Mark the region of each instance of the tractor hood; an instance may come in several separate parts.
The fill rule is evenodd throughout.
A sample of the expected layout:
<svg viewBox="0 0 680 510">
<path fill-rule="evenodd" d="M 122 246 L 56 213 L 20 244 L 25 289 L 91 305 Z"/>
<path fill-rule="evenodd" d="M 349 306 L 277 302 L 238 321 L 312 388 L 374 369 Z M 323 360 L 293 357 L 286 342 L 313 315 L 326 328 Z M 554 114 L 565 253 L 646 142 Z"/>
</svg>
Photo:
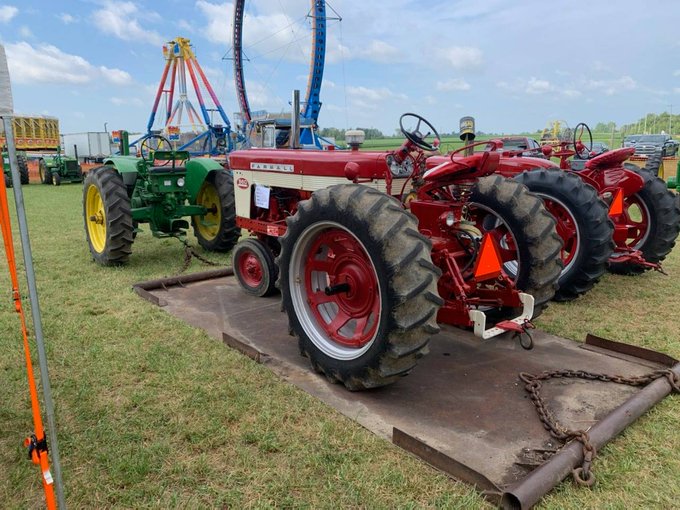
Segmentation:
<svg viewBox="0 0 680 510">
<path fill-rule="evenodd" d="M 313 175 L 335 177 L 348 177 L 352 175 L 360 179 L 384 179 L 387 169 L 386 159 L 390 152 L 381 152 L 334 150 L 319 151 L 302 149 L 249 149 L 235 151 L 229 154 L 229 168 L 233 170 L 241 170 L 276 173 Z"/>
<path fill-rule="evenodd" d="M 558 165 L 547 159 L 519 156 L 506 157 L 502 155 L 500 159 L 497 171 L 501 173 L 507 172 L 510 173 L 518 173 L 524 170 L 528 170 L 540 168 L 549 169 L 559 169 Z M 427 169 L 433 168 L 449 160 L 451 156 L 433 156 L 427 159 Z M 463 156 L 454 156 L 454 159 L 463 159 Z"/>
</svg>

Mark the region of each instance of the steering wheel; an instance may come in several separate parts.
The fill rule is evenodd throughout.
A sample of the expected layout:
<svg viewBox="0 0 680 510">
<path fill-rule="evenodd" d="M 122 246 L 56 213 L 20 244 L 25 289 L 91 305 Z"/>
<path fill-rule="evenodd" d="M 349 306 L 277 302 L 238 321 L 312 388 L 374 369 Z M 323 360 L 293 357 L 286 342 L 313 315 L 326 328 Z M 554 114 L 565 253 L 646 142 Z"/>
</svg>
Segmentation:
<svg viewBox="0 0 680 510">
<path fill-rule="evenodd" d="M 170 141 L 162 135 L 156 134 L 150 134 L 145 137 L 140 144 L 139 149 L 142 160 L 147 163 L 151 163 L 154 161 L 149 159 L 150 153 L 160 150 L 172 150 L 172 146 Z M 157 138 L 158 142 L 155 148 L 150 145 L 149 141 Z M 167 165 L 169 161 L 165 161 L 161 166 Z M 165 149 L 164 145 L 167 145 L 167 149 Z"/>
<path fill-rule="evenodd" d="M 575 150 L 577 156 L 581 159 L 588 159 L 593 147 L 593 140 L 590 128 L 584 123 L 578 123 L 574 130 L 573 137 L 574 150 Z M 582 140 L 585 131 L 587 131 L 589 141 L 588 145 L 584 144 Z"/>
<path fill-rule="evenodd" d="M 409 113 L 405 113 L 400 118 L 400 127 L 401 131 L 406 138 L 417 147 L 423 150 L 432 151 L 438 150 L 438 147 L 434 143 L 434 139 L 441 140 L 441 138 L 435 128 L 425 119 L 417 114 Z M 415 129 L 408 131 L 404 126 L 404 120 L 414 118 L 417 122 Z M 423 135 L 420 129 L 422 123 L 430 130 L 425 134 Z M 433 143 L 426 142 L 426 139 L 431 136 L 434 136 Z"/>
</svg>

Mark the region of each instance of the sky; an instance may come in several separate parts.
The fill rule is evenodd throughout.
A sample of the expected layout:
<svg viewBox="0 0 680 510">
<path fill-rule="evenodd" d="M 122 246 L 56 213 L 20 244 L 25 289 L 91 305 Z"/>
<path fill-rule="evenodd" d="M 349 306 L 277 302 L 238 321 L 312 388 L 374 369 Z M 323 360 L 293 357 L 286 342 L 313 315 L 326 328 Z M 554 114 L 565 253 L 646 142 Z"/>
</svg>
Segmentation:
<svg viewBox="0 0 680 510">
<path fill-rule="evenodd" d="M 402 112 L 416 112 L 429 120 L 441 132 L 457 132 L 461 116 L 475 116 L 478 131 L 501 133 L 535 131 L 558 119 L 570 125 L 615 121 L 618 125 L 633 123 L 647 113 L 680 112 L 680 7 L 676 0 L 593 0 L 587 2 L 531 0 L 425 1 L 391 0 L 328 0 L 326 14 L 343 20 L 328 20 L 327 53 L 321 96 L 322 105 L 319 127 L 376 128 L 393 135 Z M 191 39 L 198 59 L 230 119 L 237 110 L 231 56 L 233 4 L 204 0 L 122 1 L 100 0 L 16 0 L 0 3 L 0 40 L 7 52 L 16 113 L 58 116 L 63 133 L 125 129 L 136 132 L 145 130 L 164 64 L 162 44 L 179 36 Z M 244 27 L 245 78 L 251 110 L 288 111 L 292 89 L 300 89 L 304 97 L 308 77 L 311 40 L 310 0 L 247 0 Z"/>
</svg>

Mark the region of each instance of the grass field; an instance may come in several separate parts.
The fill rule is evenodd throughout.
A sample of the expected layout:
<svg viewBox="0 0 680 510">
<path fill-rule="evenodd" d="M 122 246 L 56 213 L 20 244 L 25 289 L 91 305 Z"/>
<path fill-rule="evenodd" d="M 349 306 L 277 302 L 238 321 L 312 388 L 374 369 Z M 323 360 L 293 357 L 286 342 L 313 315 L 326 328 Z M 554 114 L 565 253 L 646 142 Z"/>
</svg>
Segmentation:
<svg viewBox="0 0 680 510">
<path fill-rule="evenodd" d="M 178 241 L 153 239 L 148 232 L 138 235 L 129 267 L 104 269 L 92 263 L 85 243 L 81 212 L 81 189 L 79 185 L 24 186 L 58 425 L 65 484 L 69 508 L 475 508 L 487 505 L 470 486 L 452 480 L 395 447 L 207 335 L 168 315 L 131 292 L 132 282 L 174 275 L 182 264 L 183 252 Z M 562 484 L 540 504 L 544 508 L 675 508 L 680 498 L 680 402 L 676 395 L 665 400 L 600 453 L 595 464 L 598 485 L 592 490 L 576 490 L 569 481 Z M 588 295 L 571 304 L 553 304 L 537 323 L 551 333 L 581 340 L 587 332 L 659 350 L 680 358 L 680 344 L 676 314 L 680 307 L 680 250 L 674 251 L 665 266 L 670 276 L 653 273 L 634 278 L 609 275 Z M 38 471 L 28 460 L 20 442 L 33 431 L 17 318 L 11 302 L 5 259 L 0 262 L 0 332 L 0 508 L 41 508 L 42 494 Z M 228 257 L 209 255 L 212 260 L 228 263 Z M 189 271 L 205 270 L 194 262 Z"/>
</svg>

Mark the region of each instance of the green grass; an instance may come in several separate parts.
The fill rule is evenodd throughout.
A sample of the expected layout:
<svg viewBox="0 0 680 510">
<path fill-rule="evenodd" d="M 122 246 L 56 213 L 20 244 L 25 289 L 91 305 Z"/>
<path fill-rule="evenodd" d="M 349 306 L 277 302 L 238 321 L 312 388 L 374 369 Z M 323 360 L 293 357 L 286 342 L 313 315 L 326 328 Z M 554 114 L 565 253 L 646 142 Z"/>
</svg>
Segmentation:
<svg viewBox="0 0 680 510">
<path fill-rule="evenodd" d="M 101 268 L 91 262 L 82 227 L 80 186 L 53 187 L 33 185 L 24 188 L 47 346 L 67 498 L 70 508 L 299 508 L 474 508 L 485 504 L 470 486 L 455 482 L 383 440 L 214 339 L 137 297 L 130 289 L 132 282 L 172 275 L 181 267 L 183 252 L 178 241 L 153 239 L 148 232 L 138 235 L 130 265 L 124 268 Z M 680 498 L 680 446 L 678 397 L 667 399 L 599 454 L 595 467 L 599 482 L 594 490 L 577 490 L 567 481 L 542 503 L 544 508 L 623 507 L 673 507 Z M 575 303 L 551 305 L 538 324 L 550 332 L 578 339 L 591 332 L 680 356 L 675 313 L 680 307 L 680 256 L 676 250 L 665 266 L 672 276 L 650 273 L 634 279 L 608 275 L 596 289 Z M 20 442 L 33 431 L 16 313 L 10 300 L 9 281 L 4 260 L 0 264 L 0 288 L 6 289 L 0 302 L 0 462 L 0 505 L 4 508 L 39 508 L 43 503 L 37 468 L 28 461 Z M 210 254 L 210 259 L 226 263 L 229 258 Z M 189 271 L 206 269 L 194 262 Z"/>
</svg>

